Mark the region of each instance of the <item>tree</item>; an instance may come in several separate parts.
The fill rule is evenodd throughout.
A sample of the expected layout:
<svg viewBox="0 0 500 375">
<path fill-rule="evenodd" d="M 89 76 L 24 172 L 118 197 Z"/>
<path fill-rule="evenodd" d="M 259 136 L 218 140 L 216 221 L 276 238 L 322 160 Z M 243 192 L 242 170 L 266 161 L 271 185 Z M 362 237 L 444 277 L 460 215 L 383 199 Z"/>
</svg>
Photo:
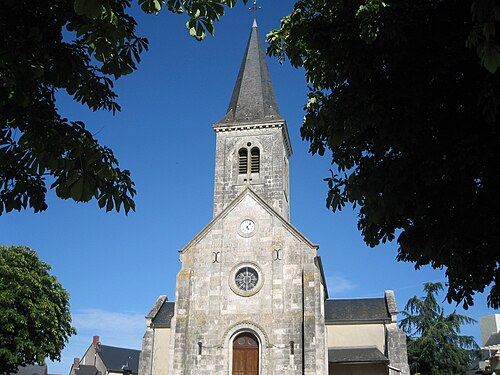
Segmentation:
<svg viewBox="0 0 500 375">
<path fill-rule="evenodd" d="M 124 0 L 2 0 L 0 7 L 0 213 L 30 208 L 37 212 L 47 209 L 46 196 L 48 182 L 59 198 L 85 202 L 95 198 L 100 206 L 108 211 L 123 208 L 126 213 L 135 209 L 134 201 L 135 189 L 129 171 L 120 169 L 112 150 L 99 144 L 81 121 L 71 121 L 59 115 L 55 100 L 56 91 L 65 91 L 77 101 L 93 110 L 107 110 L 113 112 L 120 110 L 113 87 L 113 81 L 136 70 L 141 53 L 148 49 L 148 40 L 136 35 L 136 22 L 130 14 L 131 1 Z M 207 33 L 213 34 L 214 22 L 223 16 L 225 7 L 233 7 L 236 0 L 138 0 L 138 4 L 145 13 L 157 13 L 164 6 L 173 13 L 186 13 L 188 17 L 186 26 L 193 37 L 201 41 Z"/>
<path fill-rule="evenodd" d="M 443 309 L 437 302 L 436 296 L 443 287 L 441 283 L 424 283 L 424 290 L 426 294 L 423 298 L 413 297 L 408 301 L 403 312 L 404 318 L 400 321 L 400 326 L 408 335 L 408 355 L 410 367 L 414 372 L 418 372 L 424 375 L 453 375 L 465 373 L 468 369 L 469 365 L 477 356 L 479 348 L 472 337 L 460 335 L 461 325 L 474 323 L 474 320 L 466 316 L 453 313 L 446 316 Z"/>
<path fill-rule="evenodd" d="M 500 144 L 498 111 L 500 102 L 500 49 L 495 31 L 500 15 L 500 6 L 495 2 L 484 0 L 471 1 L 429 0 L 418 2 L 407 0 L 298 0 L 291 14 L 282 20 L 281 28 L 268 34 L 269 53 L 283 59 L 286 55 L 293 66 L 304 67 L 310 90 L 305 119 L 301 129 L 302 138 L 309 141 L 311 154 L 330 152 L 335 168 L 325 180 L 328 185 L 327 207 L 337 211 L 348 205 L 360 208 L 358 226 L 366 243 L 372 247 L 397 237 L 399 261 L 413 262 L 417 270 L 424 265 L 445 269 L 448 280 L 447 300 L 463 303 L 464 309 L 473 304 L 473 295 L 491 285 L 487 303 L 494 308 L 500 307 L 500 221 L 500 196 L 497 192 L 500 185 Z"/>
<path fill-rule="evenodd" d="M 53 360 L 60 360 L 61 352 L 71 335 L 77 333 L 71 325 L 69 295 L 53 275 L 49 274 L 51 267 L 40 260 L 35 252 L 28 247 L 6 246 L 0 246 L 0 374 L 12 372 L 16 372 L 18 366 L 37 363 L 43 364 L 47 357 Z"/>
</svg>

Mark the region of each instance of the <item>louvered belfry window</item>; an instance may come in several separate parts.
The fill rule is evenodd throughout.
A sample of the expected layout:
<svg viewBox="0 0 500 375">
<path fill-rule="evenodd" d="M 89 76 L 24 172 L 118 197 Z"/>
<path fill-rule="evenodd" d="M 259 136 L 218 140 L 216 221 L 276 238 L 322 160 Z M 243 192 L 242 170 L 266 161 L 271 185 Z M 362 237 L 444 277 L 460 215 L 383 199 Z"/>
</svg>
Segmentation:
<svg viewBox="0 0 500 375">
<path fill-rule="evenodd" d="M 259 173 L 260 167 L 260 151 L 257 147 L 253 147 L 251 150 L 251 173 Z"/>
<path fill-rule="evenodd" d="M 260 171 L 260 151 L 258 147 L 254 147 L 250 148 L 251 144 L 252 143 L 248 142 L 247 147 L 240 148 L 238 152 L 238 175 L 248 175 L 251 180 L 250 174 L 258 174 Z"/>
<path fill-rule="evenodd" d="M 248 152 L 246 148 L 241 148 L 239 151 L 239 162 L 238 166 L 239 174 L 247 174 L 248 166 Z"/>
</svg>

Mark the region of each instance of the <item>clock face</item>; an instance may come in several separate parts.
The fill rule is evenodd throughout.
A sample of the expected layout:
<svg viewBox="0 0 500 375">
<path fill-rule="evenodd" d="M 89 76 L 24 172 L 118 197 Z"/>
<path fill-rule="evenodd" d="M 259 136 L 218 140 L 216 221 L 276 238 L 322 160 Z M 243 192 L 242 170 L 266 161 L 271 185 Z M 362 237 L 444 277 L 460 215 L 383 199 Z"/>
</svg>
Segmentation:
<svg viewBox="0 0 500 375">
<path fill-rule="evenodd" d="M 248 219 L 245 219 L 240 225 L 240 229 L 243 234 L 249 234 L 253 232 L 255 228 L 255 224 L 252 220 Z"/>
<path fill-rule="evenodd" d="M 250 267 L 243 267 L 236 273 L 235 278 L 235 283 L 238 288 L 244 291 L 249 291 L 253 289 L 257 286 L 258 280 L 259 279 L 258 274 L 256 270 Z"/>
</svg>

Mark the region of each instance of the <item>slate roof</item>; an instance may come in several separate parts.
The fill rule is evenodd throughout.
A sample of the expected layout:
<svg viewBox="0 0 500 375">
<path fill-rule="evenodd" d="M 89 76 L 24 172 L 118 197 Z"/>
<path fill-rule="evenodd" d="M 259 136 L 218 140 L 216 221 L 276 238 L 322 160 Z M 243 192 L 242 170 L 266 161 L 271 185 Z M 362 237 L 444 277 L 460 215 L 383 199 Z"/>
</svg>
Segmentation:
<svg viewBox="0 0 500 375">
<path fill-rule="evenodd" d="M 104 364 L 108 370 L 114 370 L 121 371 L 125 367 L 129 368 L 133 373 L 138 373 L 139 361 L 140 350 L 116 347 L 104 345 L 100 345 L 100 349 L 98 353 Z"/>
<path fill-rule="evenodd" d="M 247 46 L 226 115 L 217 125 L 223 125 L 226 123 L 231 123 L 273 121 L 281 119 L 278 109 L 277 103 L 269 73 L 266 61 L 266 57 L 260 39 L 256 22 L 254 22 Z"/>
<path fill-rule="evenodd" d="M 80 365 L 79 368 L 75 368 L 75 374 L 78 375 L 97 375 L 98 373 L 98 371 L 96 367 L 92 365 Z"/>
<path fill-rule="evenodd" d="M 492 334 L 484 345 L 484 347 L 495 346 L 496 346 L 500 345 L 500 332 L 498 333 Z"/>
<path fill-rule="evenodd" d="M 171 323 L 171 320 L 174 314 L 174 312 L 175 302 L 173 302 L 165 301 L 159 310 L 156 315 L 152 320 L 152 323 L 157 326 L 160 326 L 169 328 Z"/>
<path fill-rule="evenodd" d="M 47 375 L 47 366 L 45 365 L 28 365 L 24 366 L 19 366 L 16 375 Z"/>
<path fill-rule="evenodd" d="M 391 320 L 391 317 L 388 311 L 385 298 L 362 298 L 360 299 L 330 299 L 325 301 L 325 323 L 331 323 L 373 321 L 384 321 Z"/>
<path fill-rule="evenodd" d="M 328 348 L 328 359 L 329 363 L 389 363 L 388 358 L 383 355 L 376 347 L 360 347 L 356 348 Z"/>
</svg>

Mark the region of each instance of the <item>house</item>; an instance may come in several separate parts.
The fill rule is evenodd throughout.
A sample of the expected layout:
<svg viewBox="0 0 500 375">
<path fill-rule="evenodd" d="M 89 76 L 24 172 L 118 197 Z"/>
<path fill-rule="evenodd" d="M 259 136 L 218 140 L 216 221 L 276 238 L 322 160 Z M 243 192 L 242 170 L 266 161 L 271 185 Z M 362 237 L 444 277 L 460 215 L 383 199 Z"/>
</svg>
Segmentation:
<svg viewBox="0 0 500 375">
<path fill-rule="evenodd" d="M 480 327 L 482 342 L 480 358 L 473 363 L 470 370 L 465 375 L 481 375 L 500 374 L 500 314 L 493 314 L 488 316 L 480 318 Z"/>
<path fill-rule="evenodd" d="M 140 350 L 116 347 L 101 344 L 99 340 L 99 336 L 94 336 L 93 341 L 81 359 L 75 358 L 69 375 L 137 375 L 140 355 Z"/>
</svg>

